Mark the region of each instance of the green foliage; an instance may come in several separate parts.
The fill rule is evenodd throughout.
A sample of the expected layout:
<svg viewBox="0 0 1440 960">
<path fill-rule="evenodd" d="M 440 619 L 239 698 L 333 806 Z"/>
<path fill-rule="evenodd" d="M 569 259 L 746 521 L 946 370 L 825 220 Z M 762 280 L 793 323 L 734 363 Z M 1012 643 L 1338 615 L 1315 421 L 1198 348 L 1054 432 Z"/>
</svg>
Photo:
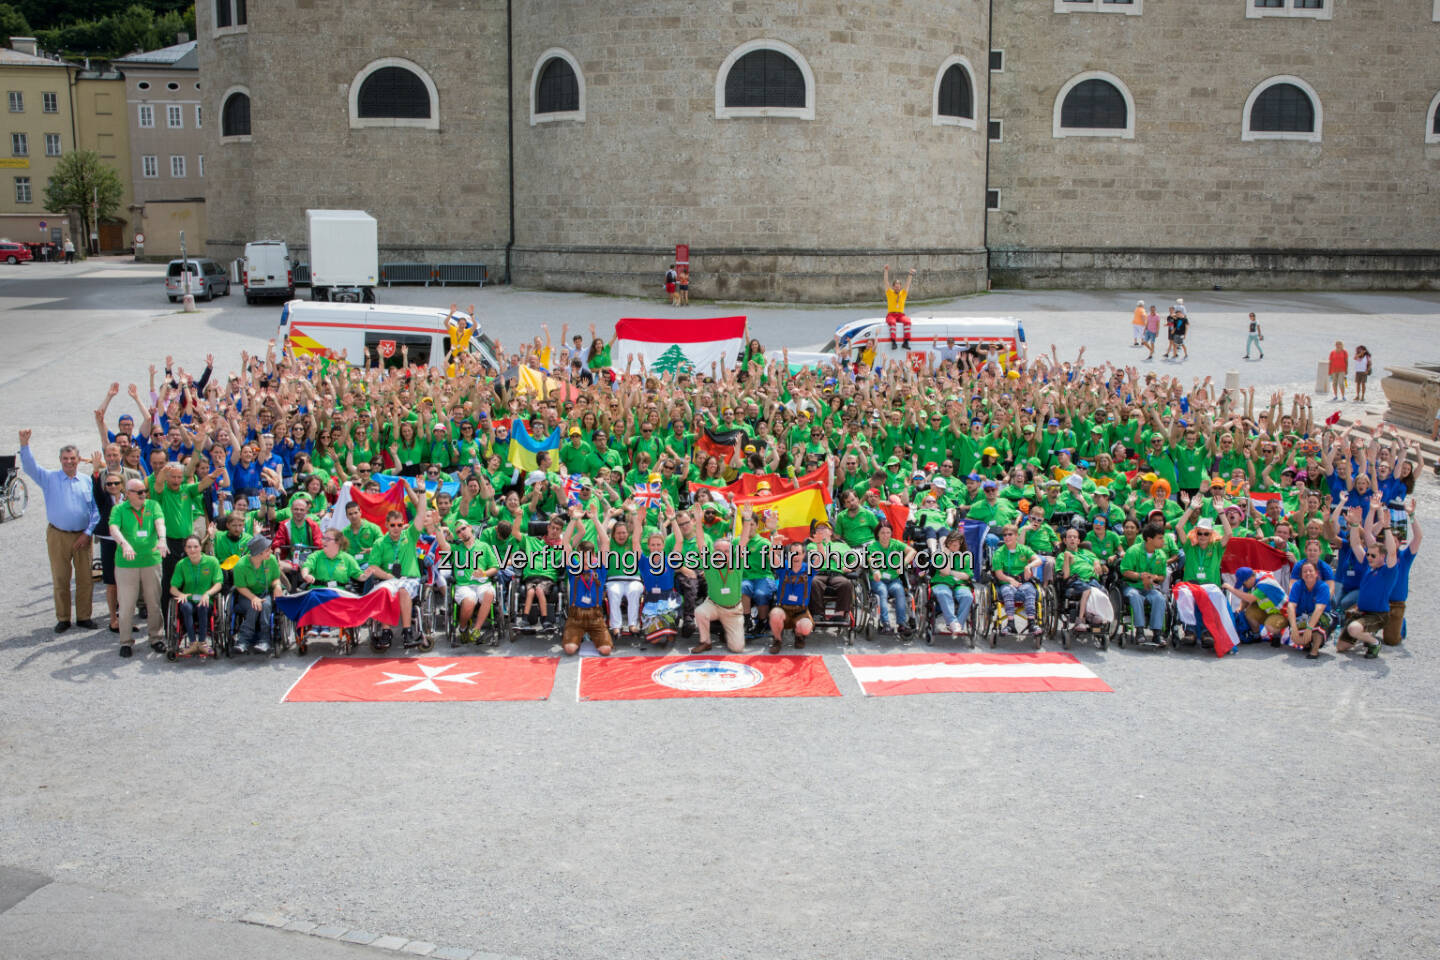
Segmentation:
<svg viewBox="0 0 1440 960">
<path fill-rule="evenodd" d="M 42 50 L 73 58 L 88 56 L 108 59 L 173 45 L 179 32 L 184 31 L 195 37 L 195 13 L 192 3 L 170 0 L 149 0 L 145 2 L 104 0 L 19 0 L 19 11 L 34 27 L 35 35 Z"/>
<path fill-rule="evenodd" d="M 45 209 L 60 212 L 76 206 L 80 210 L 84 236 L 89 236 L 95 211 L 92 205 L 98 199 L 98 213 L 102 220 L 114 215 L 125 192 L 119 172 L 104 162 L 96 151 L 80 150 L 65 154 L 57 164 L 55 172 L 45 187 Z"/>
<path fill-rule="evenodd" d="M 31 36 L 31 28 L 23 12 L 11 4 L 3 3 L 0 7 L 0 29 L 3 33 L 4 42 L 8 47 L 11 36 Z"/>
</svg>

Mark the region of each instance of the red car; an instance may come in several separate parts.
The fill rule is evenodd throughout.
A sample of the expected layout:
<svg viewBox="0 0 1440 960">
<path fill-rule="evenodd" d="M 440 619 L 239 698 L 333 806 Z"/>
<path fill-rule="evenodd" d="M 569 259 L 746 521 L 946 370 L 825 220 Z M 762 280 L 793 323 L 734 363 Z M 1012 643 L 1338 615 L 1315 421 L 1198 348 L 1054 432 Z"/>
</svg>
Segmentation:
<svg viewBox="0 0 1440 960">
<path fill-rule="evenodd" d="M 8 241 L 0 241 L 0 258 L 10 265 L 33 260 L 33 256 L 28 246 L 20 243 Z"/>
</svg>

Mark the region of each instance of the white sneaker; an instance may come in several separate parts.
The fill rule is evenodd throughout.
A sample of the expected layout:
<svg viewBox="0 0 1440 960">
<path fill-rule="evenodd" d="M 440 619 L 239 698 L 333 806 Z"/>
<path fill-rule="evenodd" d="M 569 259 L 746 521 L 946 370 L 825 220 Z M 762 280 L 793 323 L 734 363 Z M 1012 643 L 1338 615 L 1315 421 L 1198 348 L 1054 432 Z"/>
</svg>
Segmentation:
<svg viewBox="0 0 1440 960">
<path fill-rule="evenodd" d="M 262 654 L 269 654 L 271 651 L 270 643 L 261 641 L 263 642 L 255 644 L 252 649 L 255 653 Z"/>
</svg>

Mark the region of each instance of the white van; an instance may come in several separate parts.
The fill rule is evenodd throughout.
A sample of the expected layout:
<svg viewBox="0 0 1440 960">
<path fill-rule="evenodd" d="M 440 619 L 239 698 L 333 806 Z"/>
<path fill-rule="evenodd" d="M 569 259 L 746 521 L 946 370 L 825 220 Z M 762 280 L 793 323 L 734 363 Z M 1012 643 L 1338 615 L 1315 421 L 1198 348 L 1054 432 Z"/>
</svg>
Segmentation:
<svg viewBox="0 0 1440 960">
<path fill-rule="evenodd" d="M 319 355 L 340 356 L 343 351 L 349 363 L 375 367 L 377 360 L 387 368 L 401 367 L 403 350 L 408 347 L 408 361 L 413 365 L 442 366 L 451 348 L 447 310 L 423 307 L 389 306 L 291 300 L 283 307 L 276 340 L 285 344 L 298 356 Z M 470 338 L 468 349 L 493 371 L 498 369 L 493 342 L 478 329 Z M 469 320 L 468 314 L 457 312 L 456 320 Z"/>
<path fill-rule="evenodd" d="M 945 346 L 948 340 L 954 340 L 956 345 L 962 348 L 975 344 L 1001 344 L 1007 348 L 1006 352 L 1017 357 L 1024 357 L 1026 353 L 1025 334 L 1020 320 L 1014 317 L 1000 318 L 948 316 L 912 316 L 910 341 L 913 350 L 934 350 Z M 850 321 L 838 327 L 835 335 L 821 350 L 828 353 L 854 346 L 858 347 L 873 339 L 878 347 L 888 344 L 892 334 L 883 316 Z"/>
<path fill-rule="evenodd" d="M 241 267 L 241 284 L 245 294 L 247 304 L 254 304 L 258 299 L 272 298 L 293 299 L 295 291 L 291 259 L 287 244 L 282 241 L 260 241 L 247 243 Z"/>
</svg>

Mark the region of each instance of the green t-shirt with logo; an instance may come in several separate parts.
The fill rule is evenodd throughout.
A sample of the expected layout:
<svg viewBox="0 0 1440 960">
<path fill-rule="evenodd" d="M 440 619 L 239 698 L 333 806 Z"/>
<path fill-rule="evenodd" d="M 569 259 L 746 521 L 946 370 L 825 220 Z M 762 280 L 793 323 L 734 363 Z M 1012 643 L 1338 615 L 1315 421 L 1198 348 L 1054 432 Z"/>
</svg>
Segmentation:
<svg viewBox="0 0 1440 960">
<path fill-rule="evenodd" d="M 135 554 L 133 561 L 125 559 L 123 549 L 117 544 L 115 563 L 118 568 L 142 568 L 160 564 L 158 549 L 158 528 L 163 521 L 160 506 L 153 500 L 146 499 L 140 511 L 134 510 L 128 502 L 120 502 L 112 509 L 108 524 L 118 527 L 125 541 L 129 543 Z"/>
<path fill-rule="evenodd" d="M 417 553 L 420 531 L 411 524 L 407 524 L 402 530 L 398 541 L 387 534 L 378 538 L 370 550 L 367 559 L 368 563 L 393 574 L 395 564 L 399 565 L 399 576 L 406 578 L 419 578 L 420 571 Z"/>
<path fill-rule="evenodd" d="M 183 557 L 176 565 L 172 574 L 170 586 L 178 588 L 188 597 L 200 595 L 223 581 L 223 574 L 219 562 L 214 556 L 202 555 L 198 563 L 191 561 L 189 557 Z"/>
<path fill-rule="evenodd" d="M 243 557 L 232 570 L 232 582 L 236 589 L 245 588 L 255 595 L 262 597 L 271 591 L 271 587 L 281 577 L 278 560 L 273 554 L 257 567 L 250 556 Z"/>
<path fill-rule="evenodd" d="M 338 552 L 334 558 L 327 557 L 323 551 L 316 551 L 306 558 L 303 569 L 311 574 L 318 584 L 325 585 L 333 583 L 340 587 L 360 577 L 361 569 L 354 556 L 344 551 Z"/>
</svg>

